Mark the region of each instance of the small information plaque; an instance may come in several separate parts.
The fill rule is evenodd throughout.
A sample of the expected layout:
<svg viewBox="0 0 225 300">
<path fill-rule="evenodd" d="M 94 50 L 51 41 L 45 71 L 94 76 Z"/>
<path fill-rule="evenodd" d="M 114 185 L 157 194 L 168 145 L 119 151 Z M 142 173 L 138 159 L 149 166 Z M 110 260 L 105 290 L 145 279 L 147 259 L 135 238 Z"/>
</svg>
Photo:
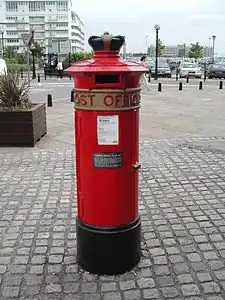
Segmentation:
<svg viewBox="0 0 225 300">
<path fill-rule="evenodd" d="M 101 153 L 94 153 L 93 156 L 93 164 L 95 168 L 121 168 L 122 166 L 122 152 L 105 152 Z"/>
<path fill-rule="evenodd" d="M 100 115 L 98 116 L 97 117 L 97 135 L 98 145 L 118 145 L 119 141 L 119 127 L 118 122 L 119 124 L 119 119 L 118 115 L 108 116 L 104 116 Z"/>
</svg>

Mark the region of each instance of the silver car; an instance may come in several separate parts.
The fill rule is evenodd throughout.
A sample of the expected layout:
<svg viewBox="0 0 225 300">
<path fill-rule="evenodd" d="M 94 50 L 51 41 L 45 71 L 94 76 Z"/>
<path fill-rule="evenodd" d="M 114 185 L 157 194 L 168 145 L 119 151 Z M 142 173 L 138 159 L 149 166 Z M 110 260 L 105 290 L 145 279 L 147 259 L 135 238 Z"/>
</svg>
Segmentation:
<svg viewBox="0 0 225 300">
<path fill-rule="evenodd" d="M 180 78 L 183 78 L 189 76 L 189 77 L 200 78 L 202 77 L 202 71 L 201 67 L 200 67 L 195 63 L 183 62 L 185 63 L 181 63 L 179 67 L 179 72 Z"/>
</svg>

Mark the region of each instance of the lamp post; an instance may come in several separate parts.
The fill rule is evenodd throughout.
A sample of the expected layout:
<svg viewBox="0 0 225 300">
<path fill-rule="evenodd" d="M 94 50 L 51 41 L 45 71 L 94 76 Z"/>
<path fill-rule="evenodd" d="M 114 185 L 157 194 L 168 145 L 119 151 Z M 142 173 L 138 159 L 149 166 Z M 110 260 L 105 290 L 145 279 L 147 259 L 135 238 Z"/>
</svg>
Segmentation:
<svg viewBox="0 0 225 300">
<path fill-rule="evenodd" d="M 32 79 L 36 79 L 36 75 L 35 64 L 35 52 L 34 37 L 34 30 L 32 30 L 32 43 L 30 47 L 30 50 L 32 54 Z"/>
<path fill-rule="evenodd" d="M 184 50 L 184 58 L 186 58 L 186 44 L 185 42 L 183 46 Z"/>
<path fill-rule="evenodd" d="M 158 50 L 159 46 L 159 38 L 158 38 L 160 27 L 159 25 L 155 25 L 155 27 L 154 27 L 156 31 L 156 42 L 155 57 L 156 55 L 155 62 L 155 73 L 154 80 L 157 80 L 158 78 L 158 60 L 159 48 Z"/>
<path fill-rule="evenodd" d="M 32 79 L 35 79 L 36 77 L 35 62 L 35 48 L 33 44 L 32 44 L 30 48 L 30 50 L 32 54 Z"/>
<path fill-rule="evenodd" d="M 148 56 L 148 35 L 144 36 L 146 37 L 146 52 Z"/>
<path fill-rule="evenodd" d="M 1 36 L 2 50 L 2 56 L 4 59 L 4 32 L 5 32 L 3 28 L 1 31 Z"/>
<path fill-rule="evenodd" d="M 123 48 L 123 58 L 125 61 L 126 57 L 126 43 L 124 43 Z"/>
<path fill-rule="evenodd" d="M 212 62 L 214 65 L 215 59 L 215 41 L 216 37 L 214 34 L 212 37 L 213 43 L 212 56 Z"/>
<path fill-rule="evenodd" d="M 211 58 L 212 56 L 211 43 L 211 37 L 209 37 L 209 44 L 208 48 L 209 46 L 208 57 Z"/>
</svg>

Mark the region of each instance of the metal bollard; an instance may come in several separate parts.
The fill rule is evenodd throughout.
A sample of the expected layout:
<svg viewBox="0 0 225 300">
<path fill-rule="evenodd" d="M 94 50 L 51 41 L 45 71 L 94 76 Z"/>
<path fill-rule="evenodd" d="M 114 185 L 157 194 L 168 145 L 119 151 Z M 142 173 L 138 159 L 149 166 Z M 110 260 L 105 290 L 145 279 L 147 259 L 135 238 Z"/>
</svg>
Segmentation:
<svg viewBox="0 0 225 300">
<path fill-rule="evenodd" d="M 189 76 L 187 76 L 186 81 L 187 84 L 189 84 Z"/>
<path fill-rule="evenodd" d="M 148 83 L 152 82 L 151 81 L 151 73 L 149 73 L 148 79 Z"/>
<path fill-rule="evenodd" d="M 162 84 L 160 83 L 158 83 L 158 92 L 161 92 L 162 90 Z"/>
<path fill-rule="evenodd" d="M 21 79 L 23 79 L 23 70 L 21 68 Z"/>
<path fill-rule="evenodd" d="M 203 88 L 203 82 L 201 80 L 199 83 L 199 90 L 202 90 Z"/>
<path fill-rule="evenodd" d="M 48 107 L 52 107 L 53 106 L 52 103 L 52 96 L 53 95 L 49 94 L 47 96 L 47 105 Z"/>
<path fill-rule="evenodd" d="M 178 81 L 178 70 L 176 70 L 176 81 Z"/>
<path fill-rule="evenodd" d="M 38 74 L 38 83 L 40 83 L 40 74 Z"/>
<path fill-rule="evenodd" d="M 179 91 L 182 91 L 182 82 L 179 82 Z"/>
<path fill-rule="evenodd" d="M 223 81 L 220 81 L 219 85 L 219 89 L 223 89 Z"/>
<path fill-rule="evenodd" d="M 74 90 L 72 90 L 71 93 L 71 102 L 74 102 Z"/>
<path fill-rule="evenodd" d="M 204 74 L 204 83 L 206 80 L 206 76 L 207 78 L 206 74 L 207 76 L 206 71 L 205 69 Z"/>
</svg>

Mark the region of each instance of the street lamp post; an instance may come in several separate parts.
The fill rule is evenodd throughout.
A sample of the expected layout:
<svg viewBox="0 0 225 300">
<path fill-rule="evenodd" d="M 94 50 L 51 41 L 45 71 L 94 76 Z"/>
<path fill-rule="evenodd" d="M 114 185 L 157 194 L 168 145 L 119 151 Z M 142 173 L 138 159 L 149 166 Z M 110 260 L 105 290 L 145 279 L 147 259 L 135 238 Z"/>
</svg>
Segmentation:
<svg viewBox="0 0 225 300">
<path fill-rule="evenodd" d="M 211 45 L 211 37 L 209 37 L 209 46 L 208 57 L 211 58 L 212 58 L 212 54 Z"/>
<path fill-rule="evenodd" d="M 123 58 L 125 61 L 126 57 L 126 43 L 124 43 L 123 48 Z"/>
<path fill-rule="evenodd" d="M 216 37 L 214 34 L 212 37 L 213 43 L 212 56 L 212 62 L 214 65 L 215 59 L 215 41 Z"/>
<path fill-rule="evenodd" d="M 4 32 L 5 32 L 3 28 L 1 31 L 1 36 L 2 50 L 2 56 L 4 59 Z"/>
<path fill-rule="evenodd" d="M 156 55 L 155 62 L 155 73 L 154 80 L 157 80 L 158 78 L 158 64 L 159 48 L 159 38 L 158 38 L 160 27 L 159 25 L 155 25 L 155 27 L 154 27 L 156 31 L 156 42 L 155 57 Z"/>
<path fill-rule="evenodd" d="M 35 79 L 36 77 L 35 62 L 35 51 L 33 50 L 35 50 L 32 46 L 31 49 L 30 48 L 32 55 L 32 79 Z"/>
<path fill-rule="evenodd" d="M 146 53 L 148 57 L 148 35 L 144 36 L 146 37 Z"/>
<path fill-rule="evenodd" d="M 184 48 L 184 58 L 186 58 L 186 44 L 185 42 L 183 46 Z"/>
<path fill-rule="evenodd" d="M 32 79 L 36 79 L 36 75 L 35 64 L 35 53 L 34 38 L 34 30 L 32 30 L 32 45 L 30 46 L 30 50 L 32 54 Z"/>
</svg>

